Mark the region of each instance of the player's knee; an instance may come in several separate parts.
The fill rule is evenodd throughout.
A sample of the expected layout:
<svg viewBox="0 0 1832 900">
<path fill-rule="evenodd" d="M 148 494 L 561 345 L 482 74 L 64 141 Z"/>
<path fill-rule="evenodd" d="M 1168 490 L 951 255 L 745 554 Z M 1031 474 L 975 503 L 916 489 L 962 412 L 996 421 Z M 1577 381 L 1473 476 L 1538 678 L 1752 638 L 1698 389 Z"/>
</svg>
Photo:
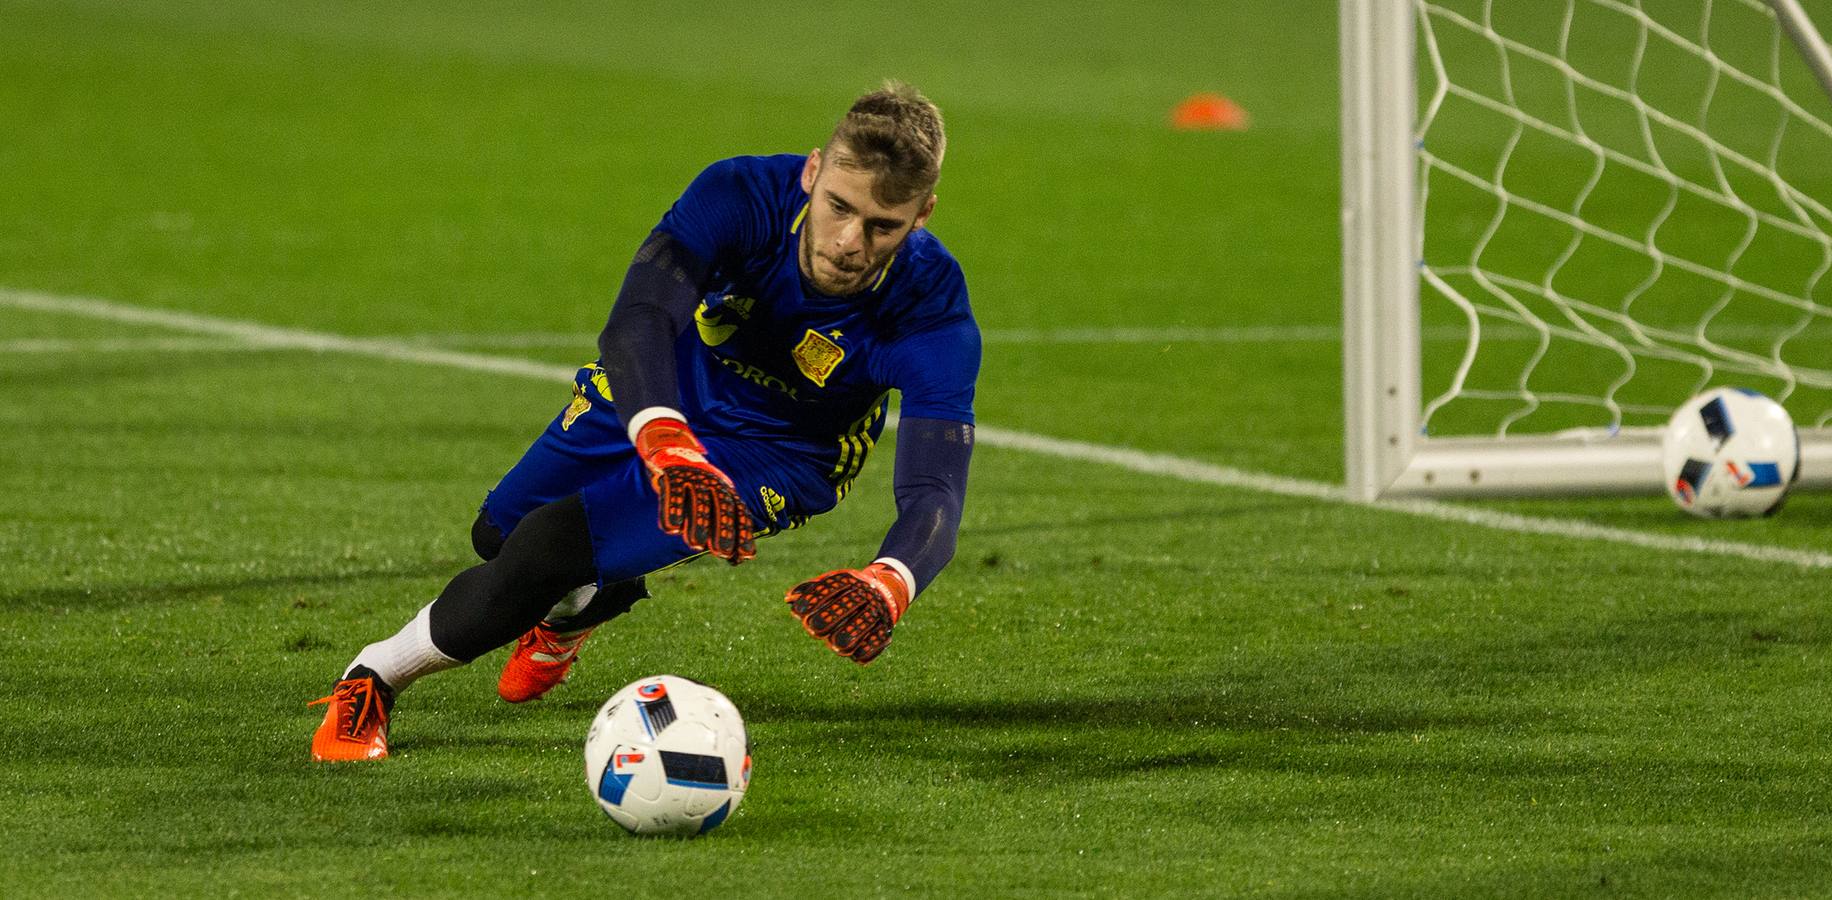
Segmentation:
<svg viewBox="0 0 1832 900">
<path fill-rule="evenodd" d="M 474 550 L 481 559 L 487 562 L 496 558 L 502 551 L 505 541 L 503 533 L 490 519 L 487 512 L 480 510 L 471 528 L 471 538 Z"/>
<path fill-rule="evenodd" d="M 634 579 L 602 585 L 589 603 L 581 610 L 554 623 L 559 631 L 572 631 L 598 626 L 628 611 L 637 601 L 648 597 L 645 580 L 640 577 Z"/>
<path fill-rule="evenodd" d="M 598 580 L 584 508 L 578 497 L 574 495 L 538 508 L 522 519 L 501 544 L 500 551 L 489 563 L 493 594 L 519 598 L 550 605 L 571 589 Z"/>
</svg>

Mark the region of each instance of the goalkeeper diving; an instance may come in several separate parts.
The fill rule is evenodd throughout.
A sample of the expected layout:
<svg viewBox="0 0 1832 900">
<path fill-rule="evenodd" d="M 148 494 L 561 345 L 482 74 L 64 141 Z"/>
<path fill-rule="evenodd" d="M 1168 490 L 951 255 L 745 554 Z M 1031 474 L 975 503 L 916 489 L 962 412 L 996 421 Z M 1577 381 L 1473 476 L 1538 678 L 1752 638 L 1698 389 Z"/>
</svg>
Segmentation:
<svg viewBox="0 0 1832 900">
<path fill-rule="evenodd" d="M 485 498 L 470 535 L 482 563 L 461 572 L 395 635 L 363 647 L 336 683 L 311 748 L 320 762 L 387 757 L 389 722 L 396 695 L 421 676 L 468 663 L 500 645 L 516 642 L 499 680 L 498 695 L 515 704 L 538 698 L 563 680 L 593 630 L 647 596 L 644 576 L 704 554 L 738 565 L 757 554 L 757 539 L 799 526 L 842 500 L 884 428 L 890 390 L 902 395 L 894 476 L 897 517 L 873 560 L 823 573 L 786 590 L 786 605 L 807 632 L 847 659 L 867 664 L 885 650 L 900 617 L 953 556 L 974 437 L 973 403 L 981 341 L 958 262 L 927 228 L 946 141 L 939 109 L 909 86 L 892 82 L 856 100 L 823 146 L 809 153 L 731 158 L 711 164 L 692 181 L 636 252 L 598 341 L 599 360 L 578 370 L 569 403 Z"/>
</svg>

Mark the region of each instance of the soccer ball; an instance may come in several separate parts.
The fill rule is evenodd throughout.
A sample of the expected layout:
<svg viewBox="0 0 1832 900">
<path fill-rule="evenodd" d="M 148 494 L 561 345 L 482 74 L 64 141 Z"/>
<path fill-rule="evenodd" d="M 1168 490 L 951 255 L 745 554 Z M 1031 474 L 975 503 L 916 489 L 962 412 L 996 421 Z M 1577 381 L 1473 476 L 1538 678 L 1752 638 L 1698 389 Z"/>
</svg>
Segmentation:
<svg viewBox="0 0 1832 900">
<path fill-rule="evenodd" d="M 1775 512 L 1798 475 L 1800 454 L 1799 436 L 1789 415 L 1780 404 L 1757 392 L 1735 388 L 1717 388 L 1694 397 L 1677 409 L 1668 423 L 1663 434 L 1663 463 L 1668 492 L 1680 507 L 1697 516 L 1715 518 L 1760 516 Z"/>
<path fill-rule="evenodd" d="M 656 675 L 627 685 L 602 704 L 585 740 L 585 780 L 596 802 L 610 818 L 633 834 L 695 836 L 717 827 L 738 807 L 748 786 L 751 767 L 747 734 L 736 707 L 724 695 L 709 686 L 675 675 Z"/>
</svg>

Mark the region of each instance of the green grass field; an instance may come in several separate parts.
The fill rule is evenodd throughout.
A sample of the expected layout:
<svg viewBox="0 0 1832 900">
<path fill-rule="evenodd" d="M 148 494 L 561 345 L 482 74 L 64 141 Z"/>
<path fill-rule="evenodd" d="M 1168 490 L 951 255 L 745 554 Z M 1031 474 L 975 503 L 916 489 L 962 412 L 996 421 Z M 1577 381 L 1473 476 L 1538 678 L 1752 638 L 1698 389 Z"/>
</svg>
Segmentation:
<svg viewBox="0 0 1832 900">
<path fill-rule="evenodd" d="M 892 516 L 888 447 L 837 512 L 772 540 L 742 569 L 700 563 L 657 576 L 651 598 L 591 640 L 569 684 L 523 709 L 494 698 L 501 652 L 417 684 L 397 705 L 392 760 L 330 769 L 307 760 L 318 698 L 361 645 L 392 632 L 471 560 L 467 528 L 480 497 L 570 396 L 544 372 L 585 362 L 632 249 L 696 170 L 723 155 L 811 149 L 851 99 L 889 74 L 915 81 L 948 113 L 950 151 L 933 228 L 963 261 L 988 343 L 977 408 L 982 425 L 1323 484 L 1341 482 L 1337 98 L 1334 3 L 863 6 L 614 4 L 0 3 L 0 484 L 12 503 L 0 522 L 0 838 L 0 896 L 1395 896 L 1795 897 L 1832 894 L 1831 581 L 1825 568 L 1473 526 L 1399 511 L 1162 476 L 983 441 L 955 562 L 916 605 L 879 663 L 856 668 L 808 639 L 778 598 L 803 577 L 869 560 Z M 626 682 L 663 671 L 716 684 L 744 711 L 756 749 L 754 786 L 738 815 L 701 841 L 635 840 L 604 819 L 583 787 L 579 745 L 598 703 Z M 1800 494 L 1774 519 L 1711 523 L 1684 517 L 1664 497 L 1496 501 L 1467 507 L 1652 535 L 1778 548 L 1817 560 L 1832 543 L 1832 497 Z M 1254 115 L 1247 132 L 1187 135 L 1165 127 L 1169 107 L 1197 90 L 1227 92 Z M 384 342 L 317 350 L 200 332 L 204 319 Z M 1214 340 L 1022 340 L 1026 330 L 1205 329 Z M 522 374 L 377 356 L 377 345 L 528 360 Z M 107 311 L 25 307 L 24 295 L 107 300 Z M 1218 329 L 1300 326 L 1283 339 L 1231 340 Z"/>
</svg>

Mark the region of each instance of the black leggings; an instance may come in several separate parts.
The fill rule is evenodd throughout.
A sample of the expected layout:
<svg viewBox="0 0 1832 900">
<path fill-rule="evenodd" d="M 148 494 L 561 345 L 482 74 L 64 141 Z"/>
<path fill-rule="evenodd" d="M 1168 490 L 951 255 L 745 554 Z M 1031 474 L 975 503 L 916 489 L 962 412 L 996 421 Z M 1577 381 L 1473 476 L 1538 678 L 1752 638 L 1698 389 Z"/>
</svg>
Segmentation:
<svg viewBox="0 0 1832 900">
<path fill-rule="evenodd" d="M 598 580 L 585 512 L 578 494 L 533 509 L 505 538 L 481 512 L 472 528 L 473 546 L 485 561 L 455 576 L 436 600 L 429 615 L 432 643 L 443 653 L 466 663 L 523 635 L 570 591 Z M 583 612 L 555 624 L 563 632 L 592 627 L 626 611 L 647 594 L 643 578 L 603 586 Z"/>
</svg>

